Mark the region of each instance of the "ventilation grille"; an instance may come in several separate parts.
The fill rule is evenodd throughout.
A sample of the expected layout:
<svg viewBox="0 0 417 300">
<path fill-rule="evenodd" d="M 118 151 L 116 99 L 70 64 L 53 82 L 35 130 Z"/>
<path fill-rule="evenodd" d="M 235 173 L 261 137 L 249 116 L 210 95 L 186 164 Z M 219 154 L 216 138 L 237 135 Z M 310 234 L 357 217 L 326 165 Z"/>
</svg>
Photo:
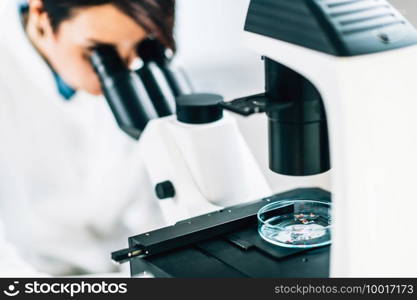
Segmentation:
<svg viewBox="0 0 417 300">
<path fill-rule="evenodd" d="M 333 23 L 338 27 L 340 33 L 346 36 L 356 34 L 364 33 L 402 24 L 405 24 L 404 19 L 394 11 L 392 9 L 385 0 L 320 0 L 318 4 L 320 4 Z"/>
</svg>

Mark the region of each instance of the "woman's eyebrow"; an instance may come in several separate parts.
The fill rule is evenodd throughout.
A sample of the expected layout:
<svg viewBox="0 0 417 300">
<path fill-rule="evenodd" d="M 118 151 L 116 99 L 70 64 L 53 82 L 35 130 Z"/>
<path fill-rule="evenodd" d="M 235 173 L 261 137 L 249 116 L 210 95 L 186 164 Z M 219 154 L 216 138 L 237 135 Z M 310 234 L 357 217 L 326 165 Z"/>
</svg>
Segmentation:
<svg viewBox="0 0 417 300">
<path fill-rule="evenodd" d="M 93 39 L 88 39 L 88 42 L 93 45 L 100 46 L 109 46 L 116 47 L 116 45 L 111 43 L 104 42 Z"/>
<path fill-rule="evenodd" d="M 93 46 L 111 46 L 117 48 L 117 46 L 116 44 L 100 41 L 93 38 L 89 39 L 87 39 L 88 43 L 92 45 Z M 140 39 L 135 45 L 135 47 L 138 47 L 144 40 L 145 39 Z"/>
</svg>

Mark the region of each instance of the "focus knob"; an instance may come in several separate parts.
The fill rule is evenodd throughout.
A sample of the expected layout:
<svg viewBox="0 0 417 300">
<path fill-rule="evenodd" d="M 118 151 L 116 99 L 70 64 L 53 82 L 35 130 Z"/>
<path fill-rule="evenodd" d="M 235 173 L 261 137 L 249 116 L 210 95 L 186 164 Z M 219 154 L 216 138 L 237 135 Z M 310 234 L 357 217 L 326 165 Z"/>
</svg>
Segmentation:
<svg viewBox="0 0 417 300">
<path fill-rule="evenodd" d="M 162 200 L 163 199 L 172 198 L 176 195 L 175 190 L 173 183 L 170 181 L 163 181 L 165 182 L 158 183 L 155 187 L 155 192 L 157 197 Z"/>
</svg>

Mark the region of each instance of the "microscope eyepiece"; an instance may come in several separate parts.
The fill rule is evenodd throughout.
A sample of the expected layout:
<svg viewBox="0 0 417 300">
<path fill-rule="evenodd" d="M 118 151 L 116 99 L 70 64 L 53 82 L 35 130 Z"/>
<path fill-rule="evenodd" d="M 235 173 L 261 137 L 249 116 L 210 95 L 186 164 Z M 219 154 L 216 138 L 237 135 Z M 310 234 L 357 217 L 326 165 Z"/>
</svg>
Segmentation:
<svg viewBox="0 0 417 300">
<path fill-rule="evenodd" d="M 113 47 L 109 46 L 100 46 L 95 49 L 91 56 L 91 62 L 99 78 L 103 92 L 117 122 L 121 129 L 134 139 L 138 139 L 141 133 L 149 121 L 158 117 L 152 102 L 144 86 L 134 73 L 129 70 Z"/>
<path fill-rule="evenodd" d="M 171 65 L 171 61 L 172 57 L 168 54 L 169 50 L 158 41 L 154 39 L 147 39 L 139 45 L 137 50 L 138 56 L 143 60 L 143 66 L 136 71 L 145 86 L 150 97 L 159 116 L 162 117 L 173 115 L 176 110 L 176 98 L 186 94 L 192 93 L 192 89 L 190 84 L 184 73 L 179 70 L 175 70 Z"/>
<path fill-rule="evenodd" d="M 171 58 L 168 54 L 168 49 L 155 39 L 151 39 L 149 38 L 140 43 L 137 49 L 137 52 L 140 57 L 145 63 L 151 61 L 155 62 L 159 64 L 165 64 L 170 61 L 172 57 Z"/>
<path fill-rule="evenodd" d="M 138 55 L 143 61 L 143 66 L 135 71 L 131 71 L 125 64 L 114 47 L 110 46 L 100 46 L 94 49 L 90 58 L 91 63 L 100 80 L 101 86 L 107 101 L 118 124 L 121 129 L 134 139 L 138 139 L 140 135 L 150 120 L 175 114 L 176 108 L 176 97 L 193 92 L 188 80 L 183 73 L 175 71 L 170 66 L 170 58 L 165 47 L 156 40 L 150 39 L 141 43 L 138 47 L 137 51 Z"/>
<path fill-rule="evenodd" d="M 114 74 L 125 72 L 126 68 L 122 60 L 118 54 L 115 48 L 111 46 L 107 46 L 103 45 L 95 48 L 92 53 L 91 58 L 91 62 L 96 71 L 100 74 L 110 76 Z"/>
</svg>

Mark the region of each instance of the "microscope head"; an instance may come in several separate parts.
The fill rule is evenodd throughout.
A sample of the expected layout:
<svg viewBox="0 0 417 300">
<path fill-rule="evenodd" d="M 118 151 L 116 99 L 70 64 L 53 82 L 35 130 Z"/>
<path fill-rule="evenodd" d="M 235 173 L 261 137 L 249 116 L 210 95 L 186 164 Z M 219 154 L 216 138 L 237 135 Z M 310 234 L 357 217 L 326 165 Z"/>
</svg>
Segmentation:
<svg viewBox="0 0 417 300">
<path fill-rule="evenodd" d="M 414 45 L 417 41 L 417 37 L 415 29 L 400 13 L 385 0 L 294 0 L 290 1 L 284 0 L 251 0 L 245 25 L 245 31 L 257 34 L 277 40 L 335 56 L 347 57 L 375 53 Z"/>
</svg>

